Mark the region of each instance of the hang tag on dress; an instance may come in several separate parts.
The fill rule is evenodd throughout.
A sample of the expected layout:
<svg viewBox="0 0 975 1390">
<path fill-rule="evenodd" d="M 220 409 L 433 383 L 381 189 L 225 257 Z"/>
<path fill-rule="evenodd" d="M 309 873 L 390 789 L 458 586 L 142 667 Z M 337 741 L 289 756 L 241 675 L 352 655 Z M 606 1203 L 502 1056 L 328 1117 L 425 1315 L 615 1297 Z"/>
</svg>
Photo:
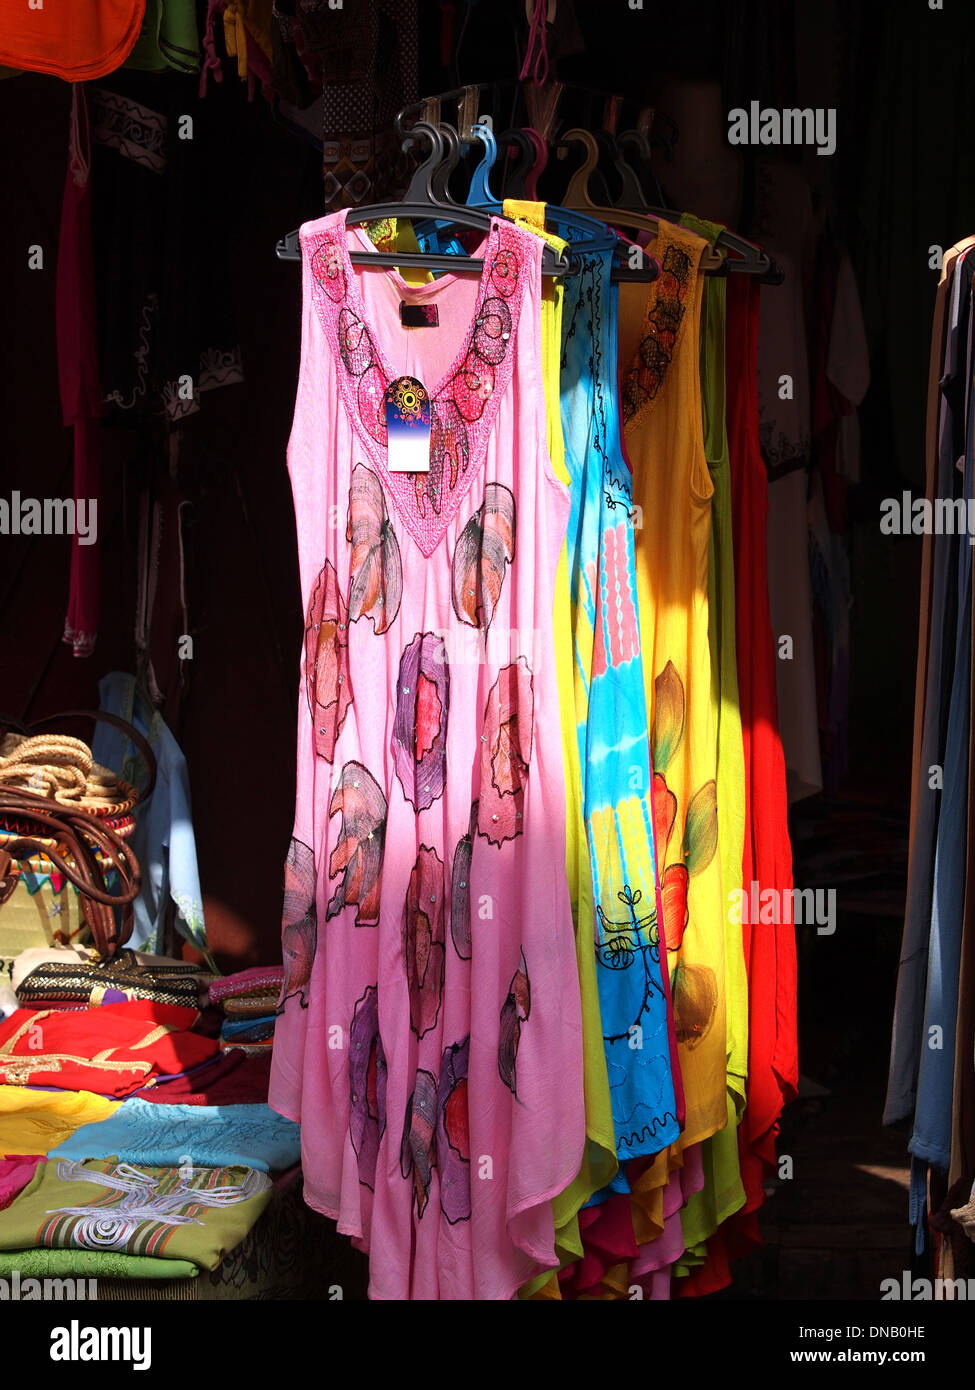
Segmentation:
<svg viewBox="0 0 975 1390">
<path fill-rule="evenodd" d="M 429 395 L 422 383 L 413 377 L 403 376 L 392 381 L 384 392 L 384 407 L 387 432 L 387 467 L 390 472 L 426 473 L 430 468 L 431 409 Z"/>
<path fill-rule="evenodd" d="M 401 326 L 410 328 L 431 327 L 439 327 L 439 309 L 437 304 L 410 303 L 401 300 L 400 307 Z"/>
</svg>

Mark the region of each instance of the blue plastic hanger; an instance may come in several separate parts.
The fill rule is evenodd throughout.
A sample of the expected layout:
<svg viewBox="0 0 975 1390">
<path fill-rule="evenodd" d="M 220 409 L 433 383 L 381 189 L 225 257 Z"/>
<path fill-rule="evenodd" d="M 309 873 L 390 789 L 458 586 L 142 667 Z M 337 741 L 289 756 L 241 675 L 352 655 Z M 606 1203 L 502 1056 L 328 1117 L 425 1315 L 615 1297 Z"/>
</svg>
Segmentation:
<svg viewBox="0 0 975 1390">
<path fill-rule="evenodd" d="M 480 139 L 484 146 L 484 153 L 473 173 L 466 200 L 468 206 L 489 206 L 499 208 L 499 204 L 489 187 L 489 175 L 497 159 L 498 147 L 493 131 L 489 126 L 478 123 L 472 126 L 472 133 Z"/>
</svg>

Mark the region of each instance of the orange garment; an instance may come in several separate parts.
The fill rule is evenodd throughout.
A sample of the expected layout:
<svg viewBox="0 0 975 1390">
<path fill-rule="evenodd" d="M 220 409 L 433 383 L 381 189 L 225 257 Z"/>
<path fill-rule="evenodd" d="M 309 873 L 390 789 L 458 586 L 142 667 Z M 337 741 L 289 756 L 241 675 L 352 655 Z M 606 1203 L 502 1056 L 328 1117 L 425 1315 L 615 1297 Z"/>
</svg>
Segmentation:
<svg viewBox="0 0 975 1390">
<path fill-rule="evenodd" d="M 145 0 L 88 0 L 57 3 L 53 0 L 34 0 L 35 7 L 28 0 L 0 5 L 0 63 L 21 70 L 43 72 L 72 81 L 90 80 L 102 77 L 122 66 L 135 44 L 140 32 L 145 12 Z"/>
</svg>

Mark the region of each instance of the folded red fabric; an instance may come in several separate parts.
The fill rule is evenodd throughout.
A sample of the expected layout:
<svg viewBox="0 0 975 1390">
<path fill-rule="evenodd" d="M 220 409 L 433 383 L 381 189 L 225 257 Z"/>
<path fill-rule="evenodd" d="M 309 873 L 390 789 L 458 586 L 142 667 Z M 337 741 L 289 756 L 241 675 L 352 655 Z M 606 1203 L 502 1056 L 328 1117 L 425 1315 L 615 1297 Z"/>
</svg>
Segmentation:
<svg viewBox="0 0 975 1390">
<path fill-rule="evenodd" d="M 268 1103 L 271 1054 L 250 1056 L 239 1048 L 223 1052 L 191 1075 L 160 1082 L 136 1092 L 138 1098 L 160 1104 L 223 1105 Z"/>
<path fill-rule="evenodd" d="M 103 1095 L 121 1097 L 141 1088 L 154 1076 L 186 1072 L 213 1057 L 219 1051 L 217 1041 L 191 1032 L 200 1015 L 196 1010 L 144 1001 L 128 1001 L 81 1012 L 19 1009 L 0 1024 L 0 1083 L 72 1090 L 88 1090 Z"/>
</svg>

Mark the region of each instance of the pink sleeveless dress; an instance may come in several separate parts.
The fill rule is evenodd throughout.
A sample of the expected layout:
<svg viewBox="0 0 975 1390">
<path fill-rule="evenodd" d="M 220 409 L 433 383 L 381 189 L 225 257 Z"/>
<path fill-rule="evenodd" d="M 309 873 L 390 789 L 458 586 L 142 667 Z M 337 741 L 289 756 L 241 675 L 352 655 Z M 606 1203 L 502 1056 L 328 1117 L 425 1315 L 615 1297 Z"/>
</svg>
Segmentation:
<svg viewBox="0 0 975 1390">
<path fill-rule="evenodd" d="M 289 462 L 295 506 L 306 633 L 302 660 L 294 834 L 287 865 L 283 931 L 284 983 L 273 1052 L 271 1104 L 301 1124 L 305 1198 L 370 1255 L 370 1297 L 380 1299 L 508 1299 L 531 1277 L 556 1265 L 551 1201 L 578 1173 L 584 1142 L 581 1017 L 574 935 L 564 863 L 564 789 L 552 618 L 556 569 L 570 506 L 547 455 L 540 335 L 542 241 L 496 218 L 482 248 L 484 272 L 410 287 L 395 272 L 353 267 L 348 252 L 372 246 L 340 213 L 304 226 L 302 356 Z M 385 398 L 395 407 L 394 435 L 427 413 L 431 425 L 429 473 L 389 472 Z M 422 328 L 401 325 L 402 302 L 428 307 Z"/>
</svg>

